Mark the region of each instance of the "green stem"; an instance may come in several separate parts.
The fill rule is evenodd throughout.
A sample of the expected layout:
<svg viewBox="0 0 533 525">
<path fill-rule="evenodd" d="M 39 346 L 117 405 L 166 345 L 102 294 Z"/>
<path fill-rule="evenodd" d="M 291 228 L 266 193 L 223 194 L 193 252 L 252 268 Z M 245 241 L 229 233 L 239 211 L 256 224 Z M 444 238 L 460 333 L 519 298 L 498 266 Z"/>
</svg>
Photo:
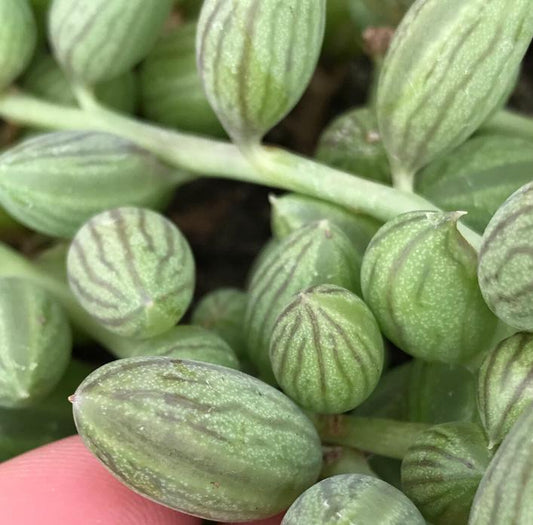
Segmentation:
<svg viewBox="0 0 533 525">
<path fill-rule="evenodd" d="M 249 162 L 236 147 L 229 143 L 163 129 L 113 112 L 93 101 L 87 102 L 86 98 L 87 92 L 83 93 L 83 99 L 91 111 L 70 108 L 48 103 L 27 95 L 12 92 L 0 97 L 0 116 L 26 124 L 63 129 L 88 129 L 111 133 L 124 137 L 152 152 L 171 165 L 208 177 L 220 177 L 259 184 L 296 192 L 335 203 L 353 211 L 364 212 L 382 221 L 386 221 L 402 213 L 418 210 L 438 210 L 434 205 L 420 196 L 383 185 L 326 166 L 275 147 L 257 146 Z M 478 234 L 465 227 L 461 230 L 469 242 L 477 248 L 481 242 Z"/>
<path fill-rule="evenodd" d="M 523 115 L 506 110 L 502 110 L 495 114 L 481 129 L 482 131 L 487 132 L 507 134 L 524 138 L 524 139 L 533 140 L 533 119 Z"/>
<path fill-rule="evenodd" d="M 67 283 L 57 277 L 47 273 L 22 256 L 17 252 L 4 244 L 0 243 L 0 277 L 16 277 L 29 280 L 50 293 L 63 306 L 73 325 L 93 338 L 119 357 L 128 357 L 129 341 L 112 333 L 105 329 L 85 312 L 71 292 Z"/>
<path fill-rule="evenodd" d="M 432 425 L 399 421 L 388 419 L 356 417 L 349 415 L 321 415 L 312 417 L 323 443 L 353 447 L 363 451 L 396 459 L 403 459 L 409 447 L 413 444 L 420 432 L 428 429 Z"/>
</svg>

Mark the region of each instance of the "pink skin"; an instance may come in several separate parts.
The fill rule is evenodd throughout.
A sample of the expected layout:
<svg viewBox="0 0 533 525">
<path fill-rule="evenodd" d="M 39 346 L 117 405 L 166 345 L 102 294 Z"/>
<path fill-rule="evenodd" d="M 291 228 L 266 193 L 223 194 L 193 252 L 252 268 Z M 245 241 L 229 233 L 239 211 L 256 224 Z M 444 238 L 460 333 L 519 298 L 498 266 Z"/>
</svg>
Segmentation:
<svg viewBox="0 0 533 525">
<path fill-rule="evenodd" d="M 60 524 L 83 525 L 201 525 L 201 520 L 171 510 L 145 499 L 131 491 L 115 479 L 87 450 L 77 436 L 64 439 L 19 456 L 0 465 L 0 506 L 2 523 L 17 525 L 56 525 Z M 280 525 L 281 517 L 257 522 L 252 525 Z"/>
</svg>

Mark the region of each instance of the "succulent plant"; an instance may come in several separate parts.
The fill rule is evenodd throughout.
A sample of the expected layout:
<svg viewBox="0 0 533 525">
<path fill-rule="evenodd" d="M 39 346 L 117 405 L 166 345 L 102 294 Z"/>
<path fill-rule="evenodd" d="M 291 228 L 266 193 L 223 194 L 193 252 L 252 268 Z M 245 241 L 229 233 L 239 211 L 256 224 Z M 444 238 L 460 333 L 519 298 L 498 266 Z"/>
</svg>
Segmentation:
<svg viewBox="0 0 533 525">
<path fill-rule="evenodd" d="M 11 215 L 24 224 L 36 230 L 52 236 L 72 237 L 85 221 L 99 212 L 119 206 L 132 205 L 160 208 L 168 199 L 169 192 L 174 185 L 170 170 L 155 157 L 126 140 L 106 133 L 94 132 L 66 131 L 41 135 L 31 138 L 12 148 L 0 156 L 0 202 Z"/>
<path fill-rule="evenodd" d="M 321 48 L 325 24 L 325 0 L 296 0 L 290 3 L 281 3 L 274 0 L 241 0 L 237 3 L 228 3 L 223 0 L 205 0 L 200 15 L 197 38 L 197 61 L 205 92 L 220 121 L 230 136 L 239 144 L 248 145 L 260 141 L 264 134 L 284 117 L 299 100 L 315 68 Z"/>
<path fill-rule="evenodd" d="M 483 477 L 476 493 L 468 523 L 470 525 L 509 524 L 526 525 L 533 521 L 533 487 L 531 475 L 533 467 L 533 449 L 531 445 L 531 436 L 533 432 L 533 407 L 529 406 L 514 425 L 496 453 Z"/>
<path fill-rule="evenodd" d="M 491 310 L 502 320 L 511 326 L 520 330 L 533 331 L 533 311 L 531 279 L 531 235 L 529 231 L 533 216 L 531 212 L 533 201 L 533 184 L 529 183 L 520 188 L 507 199 L 494 215 L 484 233 L 482 245 L 480 250 L 478 271 L 480 288 L 484 298 Z"/>
<path fill-rule="evenodd" d="M 382 372 L 384 355 L 382 338 L 375 318 L 363 301 L 356 295 L 341 287 L 330 285 L 319 285 L 298 292 L 279 315 L 275 322 L 270 341 L 270 361 L 277 381 L 286 394 L 304 408 L 316 413 L 341 413 L 353 409 L 364 401 L 375 388 Z"/>
<path fill-rule="evenodd" d="M 426 523 L 415 506 L 404 494 L 387 483 L 374 477 L 357 474 L 348 474 L 328 478 L 318 483 L 302 494 L 290 508 L 282 520 L 282 525 L 336 525 L 342 523 L 381 523 L 389 525 L 422 525 Z"/>
<path fill-rule="evenodd" d="M 385 336 L 407 353 L 424 360 L 448 363 L 459 363 L 488 349 L 497 324 L 496 320 L 484 303 L 477 281 L 476 269 L 477 261 L 476 252 L 457 230 L 457 222 L 461 214 L 419 211 L 401 215 L 385 224 L 372 240 L 364 256 L 361 273 L 361 281 L 364 299 L 376 317 Z"/>
<path fill-rule="evenodd" d="M 372 108 L 363 107 L 350 110 L 335 119 L 321 134 L 316 154 L 317 160 L 326 164 L 366 178 L 387 184 L 391 184 L 391 173 L 386 151 L 382 142 L 375 112 Z"/>
<path fill-rule="evenodd" d="M 459 421 L 470 422 L 478 422 L 478 415 L 476 399 L 477 386 L 476 375 L 464 366 L 433 362 L 429 363 L 416 358 L 411 364 L 407 392 L 407 407 L 406 418 L 411 421 L 434 424 Z"/>
<path fill-rule="evenodd" d="M 501 442 L 524 410 L 533 403 L 533 334 L 521 332 L 514 335 L 500 342 L 498 346 L 487 355 L 479 371 L 478 392 L 478 403 L 481 419 L 489 439 L 491 448 Z"/>
<path fill-rule="evenodd" d="M 51 392 L 60 380 L 69 362 L 71 349 L 71 334 L 67 317 L 59 304 L 45 292 L 30 282 L 13 278 L 0 278 L 0 406 L 11 408 L 23 407 L 43 398 Z"/>
<path fill-rule="evenodd" d="M 127 207 L 113 209 L 96 215 L 84 224 L 73 240 L 68 255 L 67 266 L 70 288 L 84 309 L 107 329 L 122 336 L 140 339 L 156 336 L 171 328 L 184 314 L 192 298 L 195 275 L 194 261 L 188 243 L 176 226 L 163 216 L 146 209 Z"/>
<path fill-rule="evenodd" d="M 196 23 L 192 22 L 172 29 L 163 34 L 142 64 L 140 72 L 140 89 L 143 112 L 150 120 L 186 131 L 223 137 L 224 132 L 203 91 L 199 74 L 197 70 L 195 50 Z"/>
<path fill-rule="evenodd" d="M 77 355 L 95 363 L 110 359 L 97 345 L 119 358 L 90 375 L 72 397 L 77 426 L 88 448 L 129 488 L 168 506 L 208 519 L 233 522 L 265 518 L 286 510 L 298 498 L 285 519 L 303 523 L 423 524 L 421 510 L 434 525 L 532 523 L 530 478 L 532 452 L 528 348 L 533 327 L 530 290 L 529 186 L 502 203 L 518 185 L 529 181 L 533 118 L 501 109 L 515 85 L 527 92 L 529 69 L 519 63 L 533 37 L 531 0 L 16 0 L 0 0 L 0 206 L 42 236 L 23 229 L 7 238 L 0 223 L 0 280 L 19 280 L 57 306 L 72 324 Z M 150 210 L 172 202 L 168 215 L 184 226 L 195 246 L 204 223 L 190 197 L 211 190 L 207 181 L 173 196 L 176 187 L 197 177 L 230 179 L 290 194 L 273 199 L 272 236 L 252 267 L 247 292 L 220 290 L 207 297 L 186 321 L 212 326 L 178 325 L 194 294 L 194 262 L 186 241 L 171 221 Z M 65 418 L 65 390 L 82 380 L 72 369 L 58 382 L 64 333 L 48 338 L 50 353 L 28 357 L 24 377 L 47 377 L 48 393 L 37 389 L 24 407 L 0 409 L 0 459 L 73 431 Z M 23 316 L 17 326 L 9 320 L 4 336 L 24 342 L 34 331 L 32 312 L 21 299 L 13 308 L 0 308 L 8 318 Z M 212 275 L 198 286 L 243 286 L 240 260 L 253 255 L 246 230 L 232 274 Z M 132 104 L 132 73 L 142 72 L 145 101 L 143 116 L 116 111 Z M 37 33 L 28 6 L 33 6 L 40 29 L 48 18 L 51 58 L 40 33 L 36 61 L 28 65 Z M 28 355 L 11 345 L 0 345 L 8 364 Z M 232 140 L 205 137 L 218 118 Z M 45 129 L 63 131 L 16 145 L 23 135 Z M 255 377 L 274 384 L 276 370 L 282 387 L 309 411 Z M 0 369 L 0 376 L 11 386 L 22 376 Z M 268 237 L 264 215 L 251 230 Z M 248 204 L 249 221 L 256 223 L 256 196 Z M 0 305 L 17 300 L 17 293 L 0 294 Z M 319 477 L 352 473 L 327 480 L 304 493 Z M 13 507 L 12 523 L 27 522 Z M 219 259 L 209 260 L 209 271 L 218 272 Z M 488 464 L 470 514 L 473 494 Z M 57 237 L 71 238 L 75 241 L 56 245 Z M 50 479 L 54 495 L 65 498 Z M 53 515 L 56 522 L 77 520 Z M 318 159 L 310 157 L 318 140 Z"/>
<path fill-rule="evenodd" d="M 111 363 L 97 370 L 82 383 L 73 397 L 74 416 L 78 430 L 87 446 L 119 479 L 138 492 L 170 507 L 207 519 L 226 521 L 244 521 L 269 517 L 283 510 L 318 477 L 322 456 L 319 439 L 311 423 L 287 397 L 257 379 L 227 368 L 198 362 L 163 358 L 132 358 Z"/>
<path fill-rule="evenodd" d="M 435 525 L 466 525 L 473 500 L 479 484 L 489 464 L 491 457 L 485 435 L 480 427 L 472 423 L 455 422 L 438 425 L 422 433 L 408 451 L 402 463 L 402 487 L 406 494 L 416 505 L 428 521 Z"/>
<path fill-rule="evenodd" d="M 435 160 L 417 174 L 415 185 L 416 190 L 446 211 L 462 210 L 467 212 L 462 221 L 482 233 L 496 211 L 512 193 L 531 180 L 531 172 L 533 168 L 533 155 L 532 142 L 524 139 L 494 134 L 477 136 L 467 141 L 450 153 Z"/>
<path fill-rule="evenodd" d="M 221 288 L 210 293 L 204 296 L 193 311 L 191 318 L 192 323 L 203 327 L 217 334 L 240 356 L 246 355 L 246 345 L 243 331 L 244 319 L 247 301 L 247 297 L 246 293 L 240 290 L 232 288 Z"/>
<path fill-rule="evenodd" d="M 417 2 L 407 13 L 399 26 L 384 64 L 379 81 L 377 108 L 379 127 L 391 163 L 394 180 L 408 188 L 414 173 L 440 155 L 464 142 L 497 108 L 515 80 L 516 72 L 533 36 L 533 13 L 527 0 L 491 2 L 483 0 L 428 0 Z"/>
<path fill-rule="evenodd" d="M 28 0 L 3 0 L 0 4 L 0 20 L 2 21 L 0 31 L 0 92 L 11 84 L 24 70 L 30 61 L 36 44 L 37 30 L 34 17 Z"/>
<path fill-rule="evenodd" d="M 68 75 L 80 82 L 90 85 L 111 79 L 128 71 L 144 57 L 153 45 L 163 24 L 171 9 L 173 0 L 122 0 L 118 1 L 98 0 L 83 0 L 73 4 L 71 0 L 54 0 L 49 13 L 49 34 L 54 54 Z M 108 27 L 113 27 L 113 38 L 109 37 Z"/>
<path fill-rule="evenodd" d="M 282 240 L 262 261 L 261 266 L 257 267 L 250 285 L 245 320 L 245 330 L 249 355 L 252 361 L 266 377 L 272 377 L 272 370 L 269 358 L 270 339 L 277 316 L 295 293 L 316 284 L 335 284 L 353 291 L 359 288 L 358 278 L 359 270 L 357 263 L 357 255 L 349 241 L 342 231 L 327 221 L 319 221 L 303 227 Z"/>
<path fill-rule="evenodd" d="M 46 100 L 66 105 L 77 106 L 76 97 L 68 78 L 50 54 L 40 53 L 33 60 L 23 78 L 21 85 L 27 91 Z M 138 91 L 136 75 L 132 71 L 128 71 L 123 74 L 108 81 L 95 85 L 95 95 L 102 103 L 119 111 L 127 113 L 133 113 L 137 107 L 138 97 Z"/>
<path fill-rule="evenodd" d="M 209 363 L 239 370 L 239 362 L 234 352 L 223 339 L 216 334 L 204 328 L 198 326 L 178 325 L 157 336 L 144 340 L 125 341 L 119 347 L 122 354 L 129 357 L 160 356 L 176 359 L 184 359 Z"/>
<path fill-rule="evenodd" d="M 359 254 L 361 259 L 370 240 L 379 228 L 381 224 L 367 215 L 352 213 L 343 208 L 321 200 L 293 193 L 284 195 L 280 197 L 270 197 L 271 209 L 271 228 L 276 238 L 281 239 L 307 224 L 320 220 L 328 220 L 340 228 L 348 237 Z"/>
</svg>

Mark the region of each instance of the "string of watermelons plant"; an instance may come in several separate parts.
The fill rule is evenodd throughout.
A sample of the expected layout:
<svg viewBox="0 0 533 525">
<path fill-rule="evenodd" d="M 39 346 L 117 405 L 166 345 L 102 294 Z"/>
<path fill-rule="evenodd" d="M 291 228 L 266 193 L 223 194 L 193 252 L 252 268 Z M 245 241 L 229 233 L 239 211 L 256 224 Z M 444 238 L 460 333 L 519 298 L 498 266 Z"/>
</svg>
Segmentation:
<svg viewBox="0 0 533 525">
<path fill-rule="evenodd" d="M 6 245 L 0 245 L 0 403 L 16 429 L 45 398 L 70 390 L 76 427 L 87 448 L 124 484 L 146 497 L 187 514 L 224 522 L 262 519 L 287 510 L 282 524 L 390 523 L 481 524 L 527 523 L 533 520 L 532 488 L 528 473 L 533 457 L 529 436 L 533 428 L 531 249 L 533 120 L 504 110 L 533 36 L 531 0 L 332 0 L 210 0 L 180 3 L 182 12 L 194 13 L 186 24 L 176 19 L 172 0 L 51 0 L 0 0 L 0 117 L 32 128 L 31 135 L 0 154 L 0 205 L 22 225 L 66 242 L 30 261 Z M 273 237 L 251 269 L 246 292 L 228 289 L 207 295 L 192 313 L 190 325 L 178 324 L 191 304 L 195 283 L 195 260 L 186 238 L 161 212 L 176 188 L 198 177 L 218 177 L 254 183 L 292 192 L 271 199 Z M 325 28 L 350 16 L 356 36 L 372 26 L 398 26 L 384 59 L 375 57 L 375 79 L 368 107 L 349 110 L 324 131 L 314 160 L 263 142 L 264 136 L 294 108 L 312 79 L 322 48 L 338 34 Z M 90 373 L 70 360 L 73 329 L 105 346 L 117 359 Z M 391 344 L 412 357 L 408 363 L 386 370 Z M 138 67 L 146 122 L 134 116 L 137 96 L 133 68 Z M 358 36 L 347 47 L 363 45 Z"/>
</svg>

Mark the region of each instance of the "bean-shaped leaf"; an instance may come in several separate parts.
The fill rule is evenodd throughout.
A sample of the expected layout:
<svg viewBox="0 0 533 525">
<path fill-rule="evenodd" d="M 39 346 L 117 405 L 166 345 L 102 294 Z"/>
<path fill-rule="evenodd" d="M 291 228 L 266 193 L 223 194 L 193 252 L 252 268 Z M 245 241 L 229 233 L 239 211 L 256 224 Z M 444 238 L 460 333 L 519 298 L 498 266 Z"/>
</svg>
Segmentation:
<svg viewBox="0 0 533 525">
<path fill-rule="evenodd" d="M 172 181 L 169 169 L 148 152 L 121 138 L 106 133 L 94 132 L 70 131 L 50 133 L 28 139 L 0 155 L 0 202 L 8 212 L 24 224 L 37 231 L 53 236 L 70 238 L 92 216 L 107 209 L 130 205 L 159 208 L 167 202 L 176 183 Z"/>
<path fill-rule="evenodd" d="M 364 524 L 377 523 L 385 525 L 425 525 L 425 521 L 415 506 L 402 492 L 385 482 L 374 477 L 358 474 L 346 474 L 328 478 L 316 484 L 301 495 L 290 508 L 283 519 L 282 525 L 337 525 L 341 523 L 359 523 Z"/>
<path fill-rule="evenodd" d="M 445 211 L 462 210 L 468 212 L 462 222 L 482 233 L 497 210 L 509 196 L 523 185 L 531 181 L 533 169 L 533 142 L 524 139 L 499 135 L 483 135 L 472 138 L 448 154 L 437 159 L 416 175 L 415 190 Z"/>
<path fill-rule="evenodd" d="M 109 80 L 129 70 L 143 58 L 153 45 L 164 22 L 171 9 L 174 0 L 80 0 L 73 3 L 72 0 L 54 0 L 49 15 L 49 33 L 54 54 L 69 76 L 88 84 Z M 109 32 L 112 27 L 112 38 Z"/>
<path fill-rule="evenodd" d="M 37 36 L 37 29 L 34 17 L 28 0 L 1 0 L 0 6 L 0 91 L 9 86 L 16 77 L 21 74 L 31 59 L 35 47 Z"/>
<path fill-rule="evenodd" d="M 266 132 L 283 118 L 300 99 L 314 71 L 321 48 L 325 23 L 325 0 L 293 0 L 289 3 L 276 0 L 242 0 L 229 2 L 225 0 L 205 0 L 203 5 L 198 25 L 197 44 L 197 60 L 206 95 L 224 127 L 235 142 L 245 144 L 258 142 Z"/>
<path fill-rule="evenodd" d="M 491 310 L 502 320 L 511 326 L 520 330 L 533 331 L 533 288 L 531 279 L 533 259 L 533 236 L 531 227 L 533 223 L 533 183 L 529 183 L 511 195 L 497 211 L 485 230 L 479 255 L 479 283 L 484 298 Z"/>
<path fill-rule="evenodd" d="M 386 151 L 382 143 L 375 111 L 371 108 L 362 107 L 350 110 L 335 119 L 321 134 L 316 155 L 318 160 L 328 165 L 347 171 L 356 175 L 387 184 L 391 183 L 391 173 Z"/>
<path fill-rule="evenodd" d="M 144 340 L 118 340 L 119 348 L 112 348 L 121 357 L 162 356 L 177 359 L 184 359 L 210 363 L 239 370 L 239 362 L 234 352 L 223 339 L 216 334 L 200 326 L 180 325 L 172 328 L 157 336 Z"/>
<path fill-rule="evenodd" d="M 374 316 L 362 300 L 355 294 L 338 286 L 320 285 L 299 292 L 279 315 L 275 323 L 270 342 L 270 359 L 276 379 L 286 394 L 306 409 L 320 413 L 341 413 L 353 409 L 364 401 L 376 387 L 382 371 L 384 358 L 383 340 Z"/>
<path fill-rule="evenodd" d="M 501 524 L 528 525 L 533 522 L 533 459 L 532 437 L 533 433 L 533 406 L 529 406 L 514 425 L 496 453 L 482 479 L 475 497 L 468 525 L 492 525 Z"/>
<path fill-rule="evenodd" d="M 438 425 L 420 434 L 416 441 L 409 449 L 402 463 L 402 487 L 405 493 L 416 504 L 428 521 L 435 525 L 466 525 L 473 500 L 479 484 L 491 458 L 486 439 L 482 429 L 473 423 L 456 422 Z"/>
<path fill-rule="evenodd" d="M 43 290 L 31 282 L 16 278 L 0 278 L 0 407 L 23 407 L 43 398 L 52 391 L 61 378 L 69 362 L 72 340 L 70 328 L 67 317 L 61 306 Z"/>
<path fill-rule="evenodd" d="M 51 55 L 42 53 L 34 58 L 23 78 L 21 84 L 24 90 L 44 99 L 64 105 L 77 106 L 77 101 L 70 82 L 65 73 Z M 137 107 L 138 97 L 137 77 L 132 71 L 128 71 L 108 81 L 100 83 L 95 86 L 95 96 L 105 105 L 125 113 L 133 113 Z"/>
<path fill-rule="evenodd" d="M 141 208 L 116 208 L 95 216 L 86 223 L 75 236 L 68 253 L 67 269 L 70 288 L 80 303 L 87 312 L 109 330 L 122 336 L 142 339 L 155 336 L 166 331 L 176 324 L 188 308 L 194 289 L 195 270 L 193 256 L 187 241 L 175 225 L 160 214 Z"/>
<path fill-rule="evenodd" d="M 399 177 L 412 175 L 439 155 L 454 148 L 466 140 L 500 104 L 502 98 L 516 78 L 516 72 L 533 36 L 533 11 L 529 0 L 419 0 L 414 3 L 399 26 L 384 64 L 379 83 L 377 109 L 380 129 L 394 172 Z"/>
<path fill-rule="evenodd" d="M 181 130 L 210 135 L 221 136 L 225 135 L 217 117 L 203 92 L 200 78 L 197 69 L 195 49 L 196 22 L 189 22 L 165 32 L 143 62 L 140 71 L 140 93 L 144 115 L 152 121 L 171 127 L 175 127 Z"/>
<path fill-rule="evenodd" d="M 361 274 L 363 297 L 376 317 L 385 336 L 407 353 L 427 361 L 438 361 L 446 363 L 459 363 L 488 349 L 497 321 L 485 304 L 478 286 L 476 271 L 477 254 L 457 230 L 457 220 L 462 214 L 418 211 L 403 214 L 386 223 L 373 238 L 364 256 Z"/>
<path fill-rule="evenodd" d="M 335 204 L 299 194 L 290 193 L 279 197 L 271 197 L 271 229 L 276 238 L 280 239 L 285 237 L 294 231 L 312 222 L 325 219 L 336 225 L 346 234 L 359 254 L 361 259 L 371 239 L 381 225 L 378 221 L 367 215 L 351 212 Z"/>
<path fill-rule="evenodd" d="M 321 467 L 322 452 L 318 436 L 312 424 L 293 402 L 277 390 L 250 376 L 224 367 L 191 361 L 154 357 L 124 359 L 107 364 L 89 376 L 80 386 L 73 397 L 74 416 L 78 430 L 87 447 L 126 485 L 149 498 L 186 513 L 217 521 L 248 521 L 269 517 L 287 508 L 297 496 L 317 479 Z"/>
<path fill-rule="evenodd" d="M 479 371 L 478 392 L 478 403 L 481 419 L 489 438 L 491 447 L 499 444 L 504 438 L 521 414 L 533 401 L 533 334 L 525 333 L 518 333 L 501 342 L 486 357 Z"/>
</svg>

